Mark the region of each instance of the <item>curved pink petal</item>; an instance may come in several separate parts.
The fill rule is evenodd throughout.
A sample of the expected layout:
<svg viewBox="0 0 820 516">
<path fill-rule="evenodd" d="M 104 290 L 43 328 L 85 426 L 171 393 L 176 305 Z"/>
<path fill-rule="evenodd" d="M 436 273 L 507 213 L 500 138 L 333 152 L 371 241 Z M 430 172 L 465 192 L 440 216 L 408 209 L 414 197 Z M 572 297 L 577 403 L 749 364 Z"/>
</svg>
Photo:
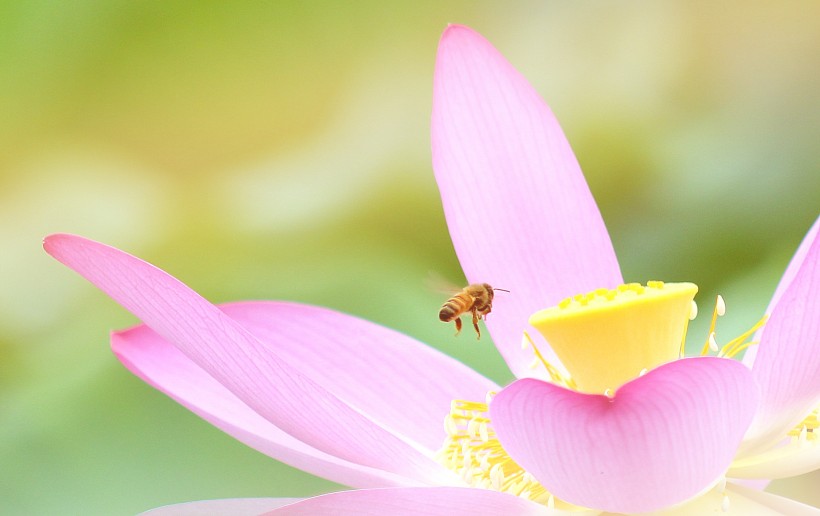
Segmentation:
<svg viewBox="0 0 820 516">
<path fill-rule="evenodd" d="M 256 516 L 280 507 L 299 501 L 295 498 L 239 498 L 235 499 L 222 499 L 195 501 L 163 506 L 140 514 L 146 516 Z"/>
<path fill-rule="evenodd" d="M 501 443 L 513 459 L 533 475 L 555 496 L 574 504 L 619 513 L 647 512 L 660 509 L 683 501 L 701 492 L 722 475 L 731 462 L 739 443 L 753 416 L 757 403 L 756 387 L 748 369 L 736 361 L 713 357 L 678 360 L 661 366 L 620 387 L 611 399 L 605 396 L 584 394 L 534 379 L 519 380 L 503 390 L 492 400 L 490 407 L 491 420 Z"/>
<path fill-rule="evenodd" d="M 341 399 L 384 426 L 429 448 L 432 453 L 440 448 L 445 435 L 441 422 L 453 399 L 483 399 L 487 392 L 499 390 L 497 385 L 459 362 L 405 335 L 361 319 L 323 308 L 286 302 L 254 301 L 220 305 L 221 309 L 254 335 L 268 350 Z M 136 368 L 148 373 L 146 368 L 169 367 L 171 360 L 158 361 L 151 355 L 173 353 L 176 349 L 167 350 L 171 345 L 149 330 L 141 331 L 135 329 L 123 334 L 114 348 L 118 355 L 127 357 Z M 173 382 L 176 376 L 169 373 L 163 377 Z M 190 383 L 190 389 L 196 389 L 196 383 Z M 196 392 L 184 395 L 199 397 Z M 412 403 L 407 402 L 408 395 L 412 397 Z"/>
<path fill-rule="evenodd" d="M 456 360 L 405 335 L 370 322 L 324 308 L 283 302 L 245 302 L 220 306 L 224 311 L 248 330 L 274 354 L 345 402 L 398 435 L 405 436 L 435 452 L 441 448 L 445 435 L 442 422 L 454 399 L 484 399 L 488 391 L 498 391 L 497 385 Z"/>
<path fill-rule="evenodd" d="M 761 405 L 743 448 L 744 454 L 776 444 L 791 428 L 807 416 L 820 402 L 820 238 L 818 238 L 819 218 L 804 240 L 778 287 L 768 321 L 760 333 L 760 342 L 752 369 L 752 373 L 761 390 Z"/>
<path fill-rule="evenodd" d="M 428 478 L 432 484 L 442 480 L 443 469 L 416 444 L 407 442 L 383 428 L 340 400 L 272 353 L 246 329 L 179 281 L 156 267 L 114 248 L 73 235 L 52 235 L 43 242 L 46 251 L 93 283 L 174 345 L 255 411 L 286 432 L 321 451 L 358 464 L 412 478 Z"/>
<path fill-rule="evenodd" d="M 779 282 L 766 310 L 766 315 L 771 313 L 782 295 L 791 284 L 795 276 L 801 267 L 811 246 L 815 240 L 820 229 L 820 217 L 818 217 L 801 242 L 797 250 L 790 261 Z M 743 362 L 751 367 L 757 354 L 758 346 L 751 346 L 746 352 L 743 357 Z M 755 336 L 758 341 L 762 330 Z"/>
<path fill-rule="evenodd" d="M 328 515 L 341 516 L 380 516 L 384 515 L 399 516 L 452 516 L 456 515 L 487 516 L 509 515 L 513 516 L 563 514 L 570 514 L 562 511 L 549 511 L 546 507 L 512 495 L 495 491 L 469 488 L 441 487 L 427 488 L 393 488 L 345 491 L 327 494 L 311 498 L 268 512 L 266 516 Z"/>
<path fill-rule="evenodd" d="M 128 369 L 147 383 L 163 392 L 210 423 L 247 445 L 261 452 L 285 463 L 318 476 L 352 487 L 380 487 L 424 484 L 423 480 L 411 480 L 347 461 L 319 451 L 284 432 L 254 411 L 171 344 L 145 325 L 112 334 L 112 348 L 117 357 Z"/>
<path fill-rule="evenodd" d="M 494 341 L 514 373 L 520 377 L 534 374 L 527 366 L 533 359 L 532 352 L 521 350 L 522 335 L 530 315 L 569 296 L 622 283 L 619 267 L 604 223 L 572 151 L 552 112 L 530 85 L 486 39 L 467 27 L 452 25 L 442 34 L 436 62 L 432 119 L 432 146 L 433 164 L 453 244 L 469 282 L 486 282 L 512 292 L 498 294 L 487 323 Z M 545 347 L 541 352 L 555 362 L 555 355 Z"/>
</svg>

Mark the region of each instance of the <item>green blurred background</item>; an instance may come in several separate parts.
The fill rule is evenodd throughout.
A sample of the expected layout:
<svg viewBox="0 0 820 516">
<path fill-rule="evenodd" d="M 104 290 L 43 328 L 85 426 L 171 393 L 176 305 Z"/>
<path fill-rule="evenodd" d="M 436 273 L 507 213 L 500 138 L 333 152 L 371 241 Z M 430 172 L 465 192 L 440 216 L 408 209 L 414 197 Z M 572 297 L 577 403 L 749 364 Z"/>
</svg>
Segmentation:
<svg viewBox="0 0 820 516">
<path fill-rule="evenodd" d="M 215 302 L 256 298 L 297 300 L 336 308 L 394 327 L 454 355 L 501 383 L 511 377 L 488 340 L 453 339 L 452 328 L 435 320 L 442 295 L 429 290 L 425 281 L 432 272 L 459 284 L 463 279 L 450 243 L 430 165 L 429 134 L 432 71 L 438 37 L 448 22 L 466 23 L 483 33 L 525 74 L 553 107 L 574 147 L 609 228 L 627 280 L 691 280 L 701 285 L 701 311 L 711 310 L 711 297 L 722 292 L 729 308 L 717 332 L 725 341 L 758 320 L 789 258 L 820 208 L 820 4 L 809 2 L 518 2 L 167 2 L 81 1 L 67 2 L 0 2 L 0 271 L 0 512 L 11 514 L 130 514 L 168 503 L 207 498 L 251 496 L 307 496 L 337 487 L 278 463 L 232 440 L 130 375 L 108 351 L 107 332 L 133 324 L 136 319 L 41 251 L 41 236 L 54 231 L 75 232 L 121 247 L 168 270 Z M 820 505 L 816 475 L 774 484 L 770 489 Z M 705 316 L 690 331 L 693 349 L 703 340 Z"/>
</svg>

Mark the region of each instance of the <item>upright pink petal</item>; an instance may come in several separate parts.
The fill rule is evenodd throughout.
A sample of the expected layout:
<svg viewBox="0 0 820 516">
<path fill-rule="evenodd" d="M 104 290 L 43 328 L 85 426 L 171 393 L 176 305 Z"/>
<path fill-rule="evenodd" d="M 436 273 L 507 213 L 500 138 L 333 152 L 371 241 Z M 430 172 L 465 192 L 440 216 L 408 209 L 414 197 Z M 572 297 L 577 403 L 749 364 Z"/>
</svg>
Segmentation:
<svg viewBox="0 0 820 516">
<path fill-rule="evenodd" d="M 770 314 L 779 301 L 781 296 L 791 284 L 795 276 L 801 267 L 811 246 L 814 242 L 820 230 L 820 217 L 818 217 L 801 242 L 797 250 L 790 261 L 779 282 L 766 310 L 766 314 Z M 752 346 L 745 353 L 743 359 L 744 363 L 751 367 L 757 354 L 759 346 Z M 762 329 L 755 338 L 759 341 Z"/>
<path fill-rule="evenodd" d="M 487 40 L 469 28 L 453 25 L 446 30 L 439 44 L 435 75 L 432 122 L 432 145 L 433 165 L 454 247 L 469 282 L 485 282 L 512 291 L 496 295 L 493 312 L 487 323 L 494 341 L 516 376 L 531 375 L 532 352 L 521 350 L 522 333 L 531 314 L 569 296 L 603 287 L 615 287 L 623 281 L 605 225 L 572 151 L 552 112 L 530 85 Z M 549 349 L 541 350 L 550 360 L 555 358 Z"/>
<path fill-rule="evenodd" d="M 277 427 L 254 411 L 171 344 L 145 325 L 141 325 L 132 329 L 112 334 L 112 347 L 119 360 L 131 371 L 147 383 L 163 392 L 207 421 L 243 443 L 263 453 L 294 467 L 347 486 L 360 488 L 411 485 L 426 485 L 425 479 L 410 479 L 399 477 L 388 472 L 367 467 L 324 453 L 300 441 Z"/>
<path fill-rule="evenodd" d="M 760 342 L 752 369 L 753 374 L 761 390 L 761 406 L 744 447 L 745 453 L 777 443 L 790 429 L 808 415 L 820 402 L 820 239 L 818 235 L 819 218 L 804 240 L 778 287 L 768 321 L 760 333 Z"/>
<path fill-rule="evenodd" d="M 52 235 L 43 242 L 47 252 L 89 280 L 146 323 L 152 329 L 179 348 L 182 352 L 255 411 L 291 435 L 319 450 L 349 461 L 411 478 L 427 478 L 432 483 L 442 480 L 443 469 L 416 445 L 403 440 L 369 419 L 271 353 L 250 332 L 175 278 L 147 263 L 112 247 L 72 235 Z"/>
<path fill-rule="evenodd" d="M 536 515 L 565 514 L 561 511 L 550 511 L 541 505 L 512 495 L 495 491 L 481 489 L 446 487 L 431 487 L 427 488 L 393 488 L 347 491 L 332 493 L 303 500 L 266 513 L 265 516 L 329 515 L 340 516 L 380 516 L 384 515 L 399 516 L 452 516 L 456 515 L 487 516 L 509 515 L 520 516 Z"/>
<path fill-rule="evenodd" d="M 501 391 L 490 403 L 491 419 L 500 441 L 513 459 L 529 472 L 557 497 L 577 505 L 619 513 L 637 513 L 658 510 L 691 498 L 706 489 L 726 471 L 757 407 L 756 387 L 748 369 L 737 361 L 713 357 L 683 359 L 663 365 L 620 387 L 612 397 L 584 394 L 534 379 L 519 380 Z"/>
</svg>

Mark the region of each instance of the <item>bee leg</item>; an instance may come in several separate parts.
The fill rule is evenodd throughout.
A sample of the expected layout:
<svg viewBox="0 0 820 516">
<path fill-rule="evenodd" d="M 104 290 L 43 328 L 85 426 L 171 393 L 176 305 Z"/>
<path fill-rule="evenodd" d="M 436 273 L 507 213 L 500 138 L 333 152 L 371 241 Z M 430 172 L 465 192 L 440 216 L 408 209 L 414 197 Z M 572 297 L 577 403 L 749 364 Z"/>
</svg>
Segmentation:
<svg viewBox="0 0 820 516">
<path fill-rule="evenodd" d="M 480 330 L 478 325 L 478 321 L 481 317 L 478 313 L 478 312 L 474 310 L 473 312 L 473 316 L 472 320 L 474 328 L 477 334 L 477 340 L 480 340 L 480 335 L 481 337 Z"/>
<path fill-rule="evenodd" d="M 457 317 L 455 320 L 456 331 L 455 336 L 458 336 L 462 329 L 462 321 L 460 317 Z"/>
</svg>

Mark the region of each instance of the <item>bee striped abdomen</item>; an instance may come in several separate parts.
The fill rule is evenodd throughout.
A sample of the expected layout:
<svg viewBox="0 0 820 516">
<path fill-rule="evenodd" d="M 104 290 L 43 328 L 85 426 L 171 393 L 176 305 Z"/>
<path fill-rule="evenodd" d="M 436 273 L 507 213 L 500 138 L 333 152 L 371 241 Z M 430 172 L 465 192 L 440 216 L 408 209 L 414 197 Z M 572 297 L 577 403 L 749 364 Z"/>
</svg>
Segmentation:
<svg viewBox="0 0 820 516">
<path fill-rule="evenodd" d="M 450 322 L 468 310 L 469 310 L 473 303 L 473 299 L 465 294 L 461 293 L 455 296 L 454 296 L 442 305 L 439 314 L 440 321 L 445 322 Z"/>
</svg>

